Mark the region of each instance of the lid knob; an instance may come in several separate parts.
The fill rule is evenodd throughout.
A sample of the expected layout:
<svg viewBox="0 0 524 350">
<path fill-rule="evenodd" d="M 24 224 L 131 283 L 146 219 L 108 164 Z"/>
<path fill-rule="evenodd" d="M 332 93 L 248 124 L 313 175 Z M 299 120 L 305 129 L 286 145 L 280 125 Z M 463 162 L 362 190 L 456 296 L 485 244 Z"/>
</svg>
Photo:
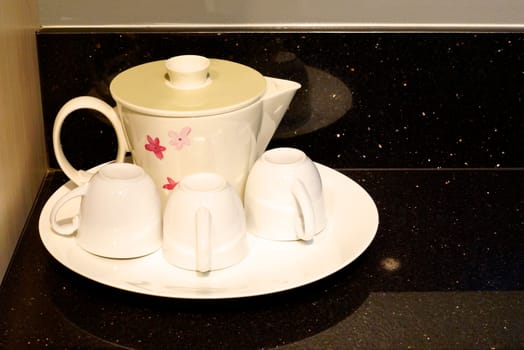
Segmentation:
<svg viewBox="0 0 524 350">
<path fill-rule="evenodd" d="M 167 60 L 165 64 L 168 74 L 169 79 L 167 83 L 171 87 L 179 89 L 197 89 L 206 86 L 210 81 L 208 71 L 210 63 L 209 59 L 205 57 L 196 55 L 182 55 L 173 57 Z"/>
</svg>

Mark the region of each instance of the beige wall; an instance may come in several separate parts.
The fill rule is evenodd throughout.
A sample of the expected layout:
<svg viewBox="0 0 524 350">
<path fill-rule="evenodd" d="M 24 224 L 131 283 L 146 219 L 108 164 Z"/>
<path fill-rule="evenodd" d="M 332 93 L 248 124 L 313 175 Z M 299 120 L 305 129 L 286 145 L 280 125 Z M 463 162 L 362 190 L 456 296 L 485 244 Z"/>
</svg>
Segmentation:
<svg viewBox="0 0 524 350">
<path fill-rule="evenodd" d="M 82 1 L 60 0 L 39 0 L 40 21 L 43 27 L 175 27 L 200 29 L 205 28 L 279 28 L 351 30 L 521 30 L 524 26 L 524 1 L 514 0 L 323 0 L 151 0 L 96 0 Z"/>
<path fill-rule="evenodd" d="M 47 169 L 40 96 L 35 31 L 39 26 L 37 0 L 0 0 L 0 153 L 0 278 L 3 278 L 6 269 L 38 190 Z"/>
</svg>

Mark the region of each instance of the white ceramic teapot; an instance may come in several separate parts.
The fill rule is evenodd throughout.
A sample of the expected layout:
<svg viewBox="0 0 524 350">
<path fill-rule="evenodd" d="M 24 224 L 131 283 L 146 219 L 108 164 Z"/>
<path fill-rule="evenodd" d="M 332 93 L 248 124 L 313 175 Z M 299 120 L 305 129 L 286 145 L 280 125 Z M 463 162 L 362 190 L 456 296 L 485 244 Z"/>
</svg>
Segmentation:
<svg viewBox="0 0 524 350">
<path fill-rule="evenodd" d="M 218 59 L 208 59 L 201 56 L 186 55 L 174 57 L 168 60 L 151 62 L 130 68 L 117 75 L 111 82 L 110 91 L 117 104 L 116 110 L 100 99 L 87 96 L 77 97 L 67 102 L 58 112 L 53 129 L 53 146 L 58 163 L 66 175 L 78 185 L 86 183 L 93 173 L 75 169 L 65 157 L 60 140 L 61 128 L 66 117 L 75 110 L 84 108 L 96 110 L 105 115 L 114 127 L 118 141 L 117 162 L 123 161 L 126 152 L 130 150 L 134 162 L 145 169 L 155 182 L 165 203 L 168 194 L 184 176 L 197 172 L 215 172 L 223 176 L 242 196 L 247 175 L 255 160 L 263 153 L 300 85 L 296 82 L 265 77 L 255 70 L 239 63 Z"/>
</svg>

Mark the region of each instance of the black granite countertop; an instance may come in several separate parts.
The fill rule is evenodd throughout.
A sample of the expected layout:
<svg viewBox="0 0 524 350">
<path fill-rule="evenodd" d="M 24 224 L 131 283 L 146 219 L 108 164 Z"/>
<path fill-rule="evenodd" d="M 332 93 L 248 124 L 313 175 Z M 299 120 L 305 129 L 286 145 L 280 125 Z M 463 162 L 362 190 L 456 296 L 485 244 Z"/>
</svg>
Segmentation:
<svg viewBox="0 0 524 350">
<path fill-rule="evenodd" d="M 43 111 L 50 169 L 0 289 L 0 348 L 12 349 L 27 348 L 82 349 L 105 348 L 166 349 L 294 348 L 333 349 L 524 349 L 524 101 L 524 33 L 247 33 L 61 32 L 45 30 L 37 34 Z M 108 85 L 117 73 L 135 65 L 191 52 L 236 61 L 253 67 L 266 75 L 296 80 L 303 83 L 270 146 L 289 146 L 303 149 L 313 160 L 341 171 L 363 186 L 377 203 L 380 219 L 377 235 L 368 249 L 354 262 L 330 276 L 306 286 L 266 296 L 229 300 L 201 301 L 172 299 L 140 295 L 104 286 L 83 277 L 63 266 L 48 253 L 39 239 L 38 217 L 48 197 L 67 180 L 58 169 L 52 149 L 51 130 L 57 111 L 70 97 L 91 95 L 113 104 Z M 63 126 L 61 141 L 72 165 L 86 169 L 115 157 L 115 135 L 103 117 L 81 110 Z"/>
<path fill-rule="evenodd" d="M 47 177 L 0 290 L 0 347 L 7 349 L 32 348 L 78 349 L 111 348 L 159 349 L 238 348 L 246 349 L 285 346 L 290 348 L 345 349 L 350 348 L 503 349 L 524 347 L 524 180 L 524 170 L 462 170 L 346 170 L 342 172 L 364 187 L 375 200 L 380 213 L 380 224 L 376 237 L 366 252 L 355 261 L 335 274 L 309 285 L 276 294 L 242 299 L 203 301 L 163 298 L 136 294 L 104 286 L 76 274 L 54 260 L 41 243 L 38 230 L 39 213 L 47 199 L 66 179 L 61 172 L 51 172 Z"/>
</svg>

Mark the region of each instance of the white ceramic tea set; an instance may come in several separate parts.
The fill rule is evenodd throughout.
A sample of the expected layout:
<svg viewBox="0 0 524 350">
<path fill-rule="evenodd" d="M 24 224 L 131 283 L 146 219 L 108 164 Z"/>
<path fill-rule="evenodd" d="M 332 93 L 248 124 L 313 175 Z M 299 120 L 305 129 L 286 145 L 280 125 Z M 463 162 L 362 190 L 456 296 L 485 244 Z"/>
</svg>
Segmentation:
<svg viewBox="0 0 524 350">
<path fill-rule="evenodd" d="M 303 151 L 293 148 L 265 150 L 300 84 L 290 81 L 265 77 L 253 69 L 238 63 L 192 55 L 184 55 L 136 66 L 120 73 L 111 82 L 110 91 L 117 104 L 116 109 L 93 97 L 77 97 L 66 103 L 57 115 L 53 131 L 54 150 L 60 167 L 71 180 L 50 198 L 42 211 L 39 228 L 43 243 L 52 255 L 72 270 L 105 284 L 141 293 L 176 297 L 217 298 L 256 295 L 291 288 L 324 277 L 351 262 L 367 248 L 376 233 L 378 215 L 373 201 L 365 191 L 344 175 L 312 161 Z M 59 139 L 63 122 L 73 111 L 84 108 L 93 109 L 105 115 L 115 129 L 118 145 L 116 160 L 87 171 L 74 169 L 65 156 Z M 256 284 L 236 286 L 240 280 L 248 281 L 253 274 L 259 275 Z M 281 266 L 274 266 L 274 259 L 280 250 L 286 257 L 281 259 Z M 290 268 L 303 259 L 307 261 L 298 273 Z M 133 163 L 124 163 L 125 152 L 131 152 Z M 327 262 L 312 262 L 324 255 Z M 108 275 L 107 268 L 122 274 Z"/>
</svg>

